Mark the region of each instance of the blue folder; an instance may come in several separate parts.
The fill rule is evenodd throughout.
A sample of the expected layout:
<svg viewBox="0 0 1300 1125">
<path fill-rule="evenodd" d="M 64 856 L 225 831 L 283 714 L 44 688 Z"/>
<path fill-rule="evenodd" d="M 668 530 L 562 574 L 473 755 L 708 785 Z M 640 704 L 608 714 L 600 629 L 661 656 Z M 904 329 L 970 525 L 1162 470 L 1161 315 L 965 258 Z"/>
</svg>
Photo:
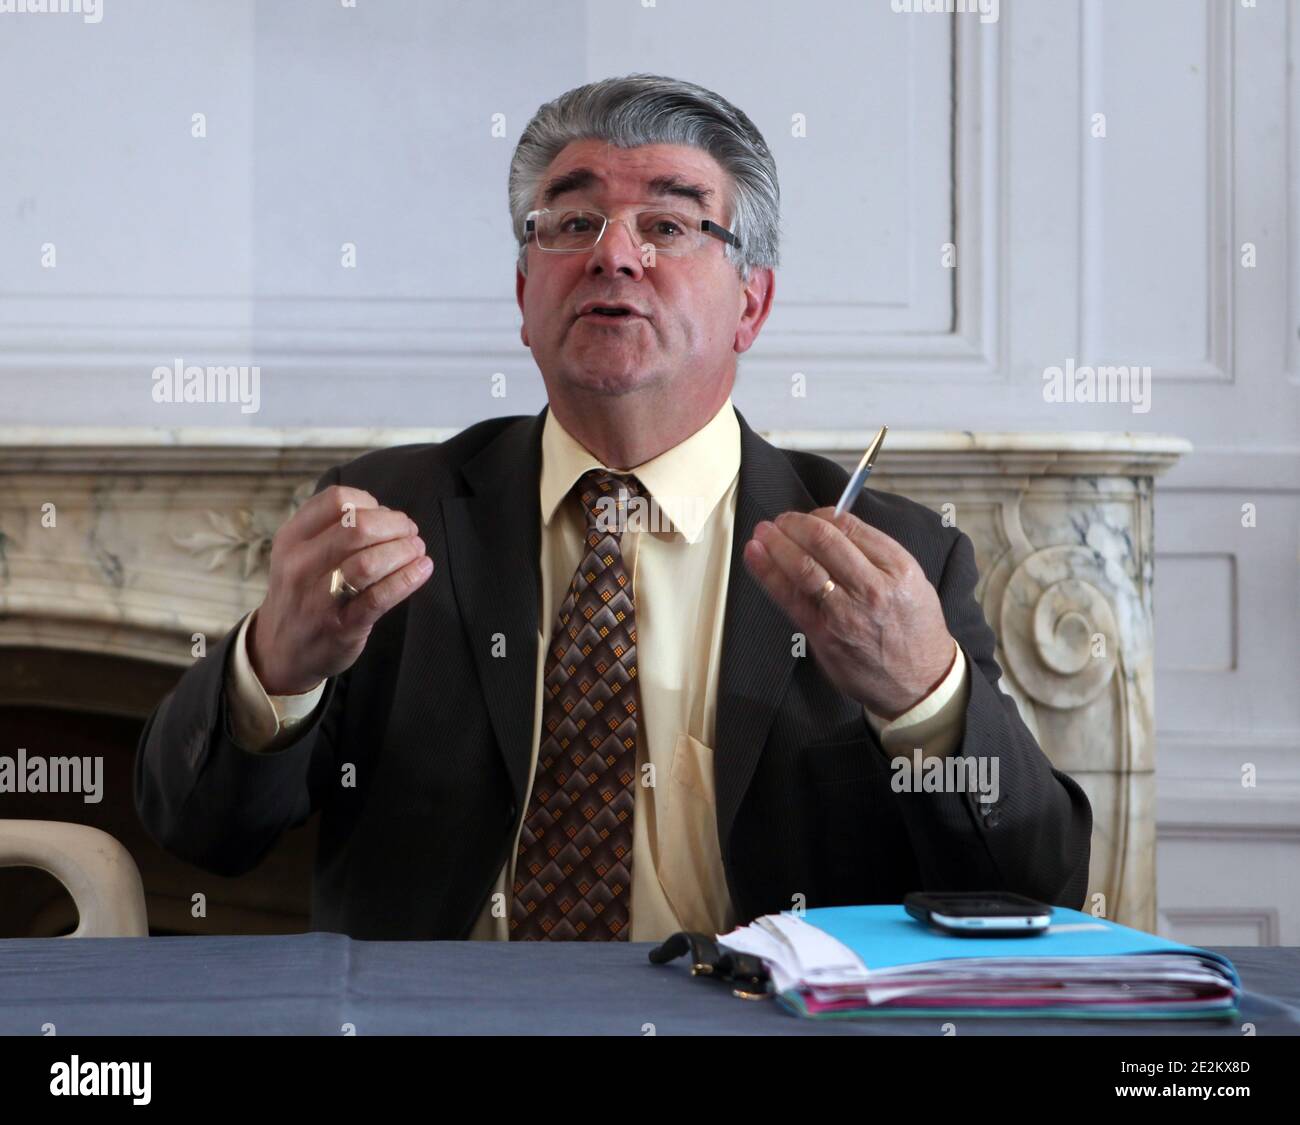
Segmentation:
<svg viewBox="0 0 1300 1125">
<path fill-rule="evenodd" d="M 823 1018 L 849 1018 L 867 1015 L 925 1017 L 944 1015 L 1144 1019 L 1236 1018 L 1241 991 L 1240 977 L 1231 962 L 1224 956 L 1066 908 L 1052 907 L 1051 926 L 1086 925 L 1085 929 L 1009 938 L 951 936 L 911 918 L 901 904 L 811 908 L 802 913 L 802 920 L 824 931 L 854 952 L 871 971 L 942 960 L 990 957 L 1004 957 L 1021 961 L 1038 957 L 1099 957 L 1141 954 L 1188 954 L 1217 964 L 1232 989 L 1231 1007 L 1213 1004 L 1177 1011 L 1139 1006 L 1113 1011 L 1064 1004 L 1059 1007 L 1007 1008 L 856 1008 L 845 1012 L 808 1013 L 799 995 L 783 994 L 778 998 L 800 1014 Z"/>
</svg>

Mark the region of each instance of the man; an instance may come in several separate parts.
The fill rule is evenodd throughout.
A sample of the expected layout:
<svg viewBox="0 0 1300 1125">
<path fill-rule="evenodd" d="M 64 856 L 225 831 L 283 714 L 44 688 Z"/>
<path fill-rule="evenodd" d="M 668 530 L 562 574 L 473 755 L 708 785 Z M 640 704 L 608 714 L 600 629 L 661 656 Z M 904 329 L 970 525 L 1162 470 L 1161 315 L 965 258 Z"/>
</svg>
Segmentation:
<svg viewBox="0 0 1300 1125">
<path fill-rule="evenodd" d="M 363 938 L 658 940 L 679 929 L 715 931 L 792 906 L 897 901 L 909 890 L 1003 889 L 1074 907 L 1085 897 L 1092 812 L 1079 786 L 1052 768 L 998 683 L 993 636 L 973 595 L 977 574 L 970 538 L 915 502 L 868 489 L 838 521 L 831 517 L 847 473 L 830 461 L 766 444 L 730 405 L 738 355 L 753 344 L 771 308 L 779 215 L 777 172 L 764 140 L 745 115 L 716 94 L 690 84 L 643 74 L 584 86 L 541 108 L 520 139 L 509 175 L 523 335 L 547 384 L 548 406 L 537 416 L 485 420 L 447 442 L 376 451 L 332 470 L 274 539 L 266 599 L 160 703 L 143 734 L 136 769 L 137 808 L 150 832 L 172 852 L 221 875 L 252 869 L 285 829 L 321 811 L 312 924 Z M 995 767 L 998 792 L 900 790 L 893 762 L 958 757 Z"/>
</svg>

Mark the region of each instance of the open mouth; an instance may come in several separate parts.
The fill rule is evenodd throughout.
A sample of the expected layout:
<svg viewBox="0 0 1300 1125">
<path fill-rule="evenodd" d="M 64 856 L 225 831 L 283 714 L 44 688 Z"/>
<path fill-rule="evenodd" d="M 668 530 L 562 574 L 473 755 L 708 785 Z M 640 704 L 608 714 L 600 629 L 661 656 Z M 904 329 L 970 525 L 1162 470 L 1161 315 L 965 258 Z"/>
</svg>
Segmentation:
<svg viewBox="0 0 1300 1125">
<path fill-rule="evenodd" d="M 621 308 L 597 308 L 584 315 L 586 317 L 602 317 L 611 319 L 615 319 L 621 317 L 635 317 L 637 314 L 631 312 L 630 310 Z"/>
</svg>

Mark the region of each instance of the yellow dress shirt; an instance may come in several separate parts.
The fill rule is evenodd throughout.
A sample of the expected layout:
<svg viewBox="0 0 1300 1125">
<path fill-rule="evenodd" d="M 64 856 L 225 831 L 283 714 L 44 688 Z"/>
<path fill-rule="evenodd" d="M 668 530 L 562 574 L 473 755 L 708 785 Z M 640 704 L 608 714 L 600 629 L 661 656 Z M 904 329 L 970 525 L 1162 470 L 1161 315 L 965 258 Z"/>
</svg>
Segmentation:
<svg viewBox="0 0 1300 1125">
<path fill-rule="evenodd" d="M 658 941 L 681 929 L 725 934 L 736 922 L 726 883 L 716 824 L 713 753 L 719 671 L 740 462 L 740 432 L 730 397 L 713 417 L 685 441 L 632 470 L 653 500 L 647 527 L 628 526 L 621 547 L 632 579 L 636 612 L 641 720 L 635 795 L 631 901 L 632 941 Z M 539 625 L 531 773 L 535 771 L 541 726 L 545 660 L 556 615 L 585 549 L 585 517 L 571 489 L 584 472 L 604 465 L 571 436 L 548 410 L 543 428 L 539 496 L 541 527 Z M 324 683 L 299 696 L 267 696 L 245 651 L 249 614 L 232 648 L 227 687 L 232 729 L 238 744 L 252 751 L 273 751 L 291 743 L 324 694 Z M 950 753 L 962 740 L 968 681 L 966 655 L 957 645 L 948 675 L 925 699 L 891 722 L 863 710 L 888 754 L 907 754 L 919 746 L 927 756 Z M 512 848 L 470 938 L 506 940 L 521 816 Z M 527 812 L 532 784 L 520 810 Z"/>
</svg>

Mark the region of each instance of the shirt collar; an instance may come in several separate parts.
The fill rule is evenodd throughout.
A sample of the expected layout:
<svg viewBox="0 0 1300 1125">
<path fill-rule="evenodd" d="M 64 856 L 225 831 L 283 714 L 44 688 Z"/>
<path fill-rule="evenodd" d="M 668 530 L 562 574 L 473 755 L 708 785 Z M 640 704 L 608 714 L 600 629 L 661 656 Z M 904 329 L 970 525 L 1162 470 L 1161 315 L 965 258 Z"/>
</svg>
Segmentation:
<svg viewBox="0 0 1300 1125">
<path fill-rule="evenodd" d="M 711 513 L 735 478 L 740 468 L 740 430 L 730 395 L 712 418 L 688 438 L 647 462 L 628 471 L 636 475 L 659 507 L 659 511 L 689 543 L 697 542 Z M 541 517 L 548 526 L 558 507 L 584 472 L 594 468 L 608 468 L 563 428 L 552 411 L 547 410 L 542 437 L 542 465 L 540 483 Z"/>
</svg>

